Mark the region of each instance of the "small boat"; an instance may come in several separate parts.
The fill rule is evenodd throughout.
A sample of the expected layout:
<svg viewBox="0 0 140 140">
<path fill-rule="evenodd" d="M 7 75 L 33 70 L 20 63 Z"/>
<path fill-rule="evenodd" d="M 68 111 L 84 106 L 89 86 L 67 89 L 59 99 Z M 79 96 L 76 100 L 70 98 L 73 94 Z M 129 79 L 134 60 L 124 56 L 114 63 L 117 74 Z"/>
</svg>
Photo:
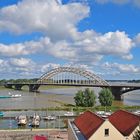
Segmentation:
<svg viewBox="0 0 140 140">
<path fill-rule="evenodd" d="M 35 114 L 34 115 L 31 119 L 31 123 L 30 121 L 29 126 L 34 127 L 39 127 L 40 123 L 40 119 L 41 120 L 39 115 Z"/>
<path fill-rule="evenodd" d="M 63 115 L 66 116 L 74 116 L 74 113 L 72 112 L 67 112 Z"/>
<path fill-rule="evenodd" d="M 44 116 L 43 119 L 46 120 L 51 121 L 52 120 L 56 120 L 56 116 L 52 115 L 48 115 L 50 116 Z"/>
<path fill-rule="evenodd" d="M 0 96 L 0 99 L 11 98 L 11 96 L 7 96 L 9 95 L 5 96 Z"/>
<path fill-rule="evenodd" d="M 104 115 L 105 111 L 97 111 L 96 114 L 99 115 Z"/>
<path fill-rule="evenodd" d="M 12 98 L 16 98 L 21 97 L 21 94 L 11 94 L 9 91 L 9 96 Z"/>
<path fill-rule="evenodd" d="M 17 117 L 16 116 L 17 124 L 20 126 L 28 124 L 27 123 L 27 116 L 25 115 L 21 115 Z"/>
<path fill-rule="evenodd" d="M 21 97 L 21 94 L 14 94 L 16 95 L 11 95 L 11 98 L 16 98 Z"/>
<path fill-rule="evenodd" d="M 29 126 L 34 127 L 39 127 L 40 123 L 41 122 L 37 119 L 33 119 L 31 122 L 30 124 L 29 122 Z"/>
<path fill-rule="evenodd" d="M 132 112 L 137 115 L 140 115 L 140 110 L 138 110 L 136 111 Z"/>
<path fill-rule="evenodd" d="M 0 117 L 3 117 L 4 115 L 4 113 L 2 112 L 0 112 Z"/>
<path fill-rule="evenodd" d="M 109 116 L 113 113 L 110 112 L 105 112 L 104 115 Z"/>
</svg>

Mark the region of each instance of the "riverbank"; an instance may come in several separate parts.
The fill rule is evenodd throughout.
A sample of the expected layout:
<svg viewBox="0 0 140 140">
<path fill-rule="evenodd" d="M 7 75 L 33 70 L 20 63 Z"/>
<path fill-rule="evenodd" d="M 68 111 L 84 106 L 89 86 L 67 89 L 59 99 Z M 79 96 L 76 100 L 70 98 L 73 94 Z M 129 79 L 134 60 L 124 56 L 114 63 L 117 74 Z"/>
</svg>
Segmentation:
<svg viewBox="0 0 140 140">
<path fill-rule="evenodd" d="M 68 88 L 68 89 L 60 87 L 56 89 L 51 86 L 49 87 L 52 88 L 47 90 L 43 90 L 39 93 L 36 93 L 23 91 L 9 90 L 11 89 L 4 90 L 0 90 L 0 94 L 1 96 L 5 95 L 5 96 L 9 95 L 9 92 L 14 95 L 15 94 L 19 94 L 22 96 L 18 98 L 14 98 L 2 99 L 0 100 L 1 102 L 0 107 L 0 111 L 26 111 L 30 110 L 37 111 L 48 111 L 46 110 L 55 111 L 60 111 L 62 110 L 67 111 L 71 111 L 72 109 L 75 111 L 84 111 L 88 110 L 95 111 L 107 109 L 108 112 L 108 110 L 115 111 L 119 109 L 132 110 L 140 109 L 140 106 L 137 105 L 133 106 L 129 105 L 125 105 L 123 101 L 113 101 L 113 106 L 104 108 L 106 107 L 99 106 L 99 103 L 97 103 L 97 105 L 95 107 L 89 108 L 76 107 L 74 101 L 74 97 L 77 90 L 79 90 L 79 88 Z M 133 98 L 139 97 L 137 93 L 136 95 L 132 95 L 135 97 Z M 100 90 L 98 89 L 94 90 L 96 91 Z M 129 93 L 128 98 L 130 95 Z"/>
<path fill-rule="evenodd" d="M 59 139 L 67 140 L 68 138 L 67 130 L 66 129 L 62 130 L 56 129 L 31 129 L 33 130 L 29 129 L 19 130 L 20 129 L 16 130 L 18 129 L 14 130 L 0 130 L 0 140 L 33 140 L 33 137 L 36 135 L 38 135 L 46 137 L 50 139 L 51 140 L 61 140 Z"/>
</svg>

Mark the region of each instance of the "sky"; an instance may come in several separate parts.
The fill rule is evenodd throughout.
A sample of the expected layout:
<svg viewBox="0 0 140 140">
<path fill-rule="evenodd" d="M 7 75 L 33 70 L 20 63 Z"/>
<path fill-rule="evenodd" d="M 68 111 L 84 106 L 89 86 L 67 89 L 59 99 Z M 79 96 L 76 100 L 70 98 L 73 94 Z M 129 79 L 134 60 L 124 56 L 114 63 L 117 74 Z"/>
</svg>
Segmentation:
<svg viewBox="0 0 140 140">
<path fill-rule="evenodd" d="M 135 80 L 140 79 L 140 0 L 0 0 L 0 79 L 36 78 L 39 78 L 41 75 L 54 68 L 62 66 L 68 66 L 82 68 L 90 71 L 98 75 L 102 78 L 108 80 Z"/>
</svg>

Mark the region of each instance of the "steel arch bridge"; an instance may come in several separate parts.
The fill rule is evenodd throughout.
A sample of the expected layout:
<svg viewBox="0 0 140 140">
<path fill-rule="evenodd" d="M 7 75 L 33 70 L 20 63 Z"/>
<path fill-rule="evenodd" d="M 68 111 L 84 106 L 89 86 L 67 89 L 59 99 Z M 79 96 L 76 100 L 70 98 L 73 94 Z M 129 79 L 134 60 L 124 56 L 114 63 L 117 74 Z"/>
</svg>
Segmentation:
<svg viewBox="0 0 140 140">
<path fill-rule="evenodd" d="M 64 84 L 69 84 L 73 85 L 78 84 L 84 85 L 86 84 L 93 85 L 91 84 L 96 85 L 94 84 L 100 85 L 109 86 L 109 83 L 101 78 L 95 74 L 81 68 L 67 67 L 58 67 L 60 68 L 56 68 L 49 71 L 41 76 L 37 82 L 38 83 L 40 84 L 45 83 L 50 83 L 51 85 L 51 83 L 55 84 L 53 83 Z"/>
<path fill-rule="evenodd" d="M 119 84 L 115 83 L 109 83 L 98 76 L 96 74 L 92 73 L 91 72 L 80 68 L 68 67 L 60 67 L 51 70 L 42 75 L 37 82 L 33 83 L 6 83 L 3 85 L 7 88 L 13 88 L 17 90 L 21 90 L 24 85 L 25 87 L 25 85 L 29 87 L 29 91 L 32 92 L 37 92 L 40 86 L 42 85 L 46 85 L 46 86 L 50 85 L 55 86 L 74 86 L 81 87 L 79 86 L 88 87 L 97 87 L 106 88 L 110 88 L 116 100 L 121 100 L 121 95 L 129 91 L 140 89 L 140 84 L 132 83 L 128 83 L 122 84 L 124 83 Z"/>
</svg>

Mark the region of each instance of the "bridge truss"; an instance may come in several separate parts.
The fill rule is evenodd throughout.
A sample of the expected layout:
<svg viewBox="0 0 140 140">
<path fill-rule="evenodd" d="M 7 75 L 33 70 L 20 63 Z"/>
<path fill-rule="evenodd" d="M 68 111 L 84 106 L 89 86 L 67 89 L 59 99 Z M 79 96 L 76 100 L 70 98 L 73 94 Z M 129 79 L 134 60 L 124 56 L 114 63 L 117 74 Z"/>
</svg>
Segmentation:
<svg viewBox="0 0 140 140">
<path fill-rule="evenodd" d="M 48 83 L 69 84 L 74 84 L 72 85 L 79 84 L 83 85 L 88 84 L 86 85 L 90 84 L 90 85 L 94 84 L 105 85 L 109 86 L 109 83 L 101 78 L 95 74 L 80 68 L 68 67 L 61 67 L 53 69 L 42 75 L 38 81 L 36 82 L 41 84 L 44 83 Z"/>
</svg>

